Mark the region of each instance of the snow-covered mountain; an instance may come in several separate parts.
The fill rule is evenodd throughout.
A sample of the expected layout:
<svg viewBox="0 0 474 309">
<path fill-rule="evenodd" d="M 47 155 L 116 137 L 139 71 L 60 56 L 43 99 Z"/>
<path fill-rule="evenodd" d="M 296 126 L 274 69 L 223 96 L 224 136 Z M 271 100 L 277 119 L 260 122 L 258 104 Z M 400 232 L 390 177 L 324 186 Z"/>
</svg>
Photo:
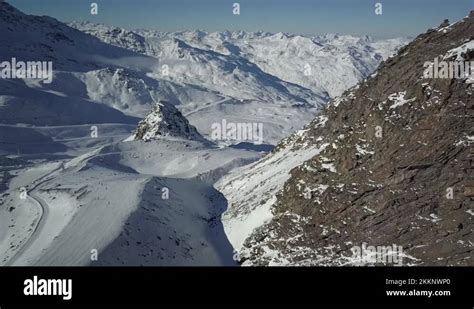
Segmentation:
<svg viewBox="0 0 474 309">
<path fill-rule="evenodd" d="M 154 59 L 144 56 L 123 48 L 119 48 L 103 42 L 92 36 L 68 26 L 52 18 L 45 16 L 36 16 L 24 14 L 7 3 L 2 1 L 0 5 L 0 26 L 1 32 L 0 43 L 2 47 L 0 51 L 0 56 L 4 61 L 13 58 L 28 61 L 39 60 L 46 61 L 54 61 L 54 69 L 72 71 L 83 72 L 108 66 L 112 66 L 119 59 L 140 57 L 143 64 L 149 64 L 145 61 Z M 128 65 L 122 61 L 121 66 Z"/>
<path fill-rule="evenodd" d="M 138 52 L 158 59 L 159 63 L 156 70 L 147 76 L 179 85 L 190 85 L 221 97 L 215 101 L 202 95 L 192 98 L 202 98 L 205 103 L 190 99 L 181 98 L 180 102 L 171 100 L 203 135 L 209 135 L 210 122 L 205 119 L 225 118 L 230 121 L 239 122 L 258 121 L 263 123 L 266 130 L 265 141 L 274 144 L 280 139 L 300 128 L 300 123 L 306 123 L 315 116 L 319 108 L 332 97 L 338 96 L 348 87 L 369 76 L 382 60 L 387 58 L 409 41 L 405 39 L 397 39 L 376 41 L 368 37 L 357 38 L 352 36 L 330 35 L 311 38 L 280 33 L 274 34 L 263 32 L 220 32 L 210 33 L 202 31 L 164 32 L 145 30 L 131 31 L 120 28 L 83 22 L 70 25 L 111 44 Z"/>
<path fill-rule="evenodd" d="M 255 64 L 262 70 L 285 81 L 306 87 L 321 96 L 328 95 L 333 98 L 340 95 L 344 90 L 370 75 L 381 62 L 392 55 L 410 40 L 405 38 L 382 40 L 375 40 L 367 36 L 363 37 L 356 37 L 348 35 L 330 34 L 312 37 L 282 33 L 231 31 L 218 32 L 194 31 L 164 32 L 145 30 L 130 31 L 121 28 L 83 22 L 79 23 L 75 22 L 71 26 L 93 35 L 106 42 L 129 49 L 137 50 L 136 45 L 145 45 L 149 48 L 141 47 L 139 51 L 148 55 L 167 59 L 173 51 L 180 57 L 184 57 L 184 52 L 180 52 L 172 45 L 191 46 L 206 51 L 212 51 L 223 55 L 244 58 Z"/>
<path fill-rule="evenodd" d="M 353 86 L 358 82 L 370 75 L 381 62 L 389 57 L 399 48 L 408 43 L 407 39 L 396 39 L 376 41 L 368 37 L 357 37 L 346 35 L 330 35 L 311 37 L 281 33 L 272 34 L 266 33 L 244 33 L 240 32 L 227 34 L 218 33 L 202 34 L 198 36 L 190 33 L 167 34 L 171 36 L 181 38 L 191 45 L 210 49 L 221 53 L 232 54 L 236 53 L 256 64 L 264 71 L 278 77 L 283 80 L 303 86 L 321 95 L 327 95 L 332 98 L 340 95 L 349 86 Z"/>
<path fill-rule="evenodd" d="M 313 119 L 330 97 L 369 75 L 377 65 L 404 42 L 398 40 L 377 42 L 367 38 L 329 36 L 314 38 L 282 34 L 235 32 L 208 33 L 200 31 L 167 33 L 146 30 L 134 31 L 86 23 L 65 24 L 52 18 L 26 15 L 2 0 L 0 4 L 0 61 L 52 61 L 54 74 L 51 84 L 35 79 L 0 79 L 0 265 L 236 265 L 235 252 L 246 236 L 267 219 L 274 195 L 288 178 L 287 169 L 295 167 L 322 151 L 321 147 L 294 145 L 290 137 L 286 150 L 255 163 L 271 145 L 254 145 L 237 140 L 229 142 L 208 141 L 212 125 L 223 123 L 263 124 L 263 144 L 275 144 Z M 253 211 L 260 211 L 263 215 L 255 221 L 249 215 L 242 230 L 225 228 L 221 216 L 230 205 L 229 214 L 239 212 L 237 221 Z M 237 192 L 245 194 L 245 204 L 236 205 L 241 197 Z M 236 216 L 226 215 L 229 223 L 234 223 Z M 255 181 L 254 171 L 262 172 Z M 97 250 L 98 260 L 92 258 Z M 239 169 L 250 164 L 250 169 Z M 270 199 L 261 203 L 263 196 Z"/>
<path fill-rule="evenodd" d="M 125 70 L 141 70 L 150 65 L 156 63 L 156 59 L 121 48 L 106 44 L 94 37 L 72 28 L 52 18 L 27 15 L 17 10 L 5 2 L 0 2 L 0 9 L 0 60 L 9 62 L 16 61 L 32 62 L 41 61 L 51 61 L 53 76 L 51 83 L 45 83 L 37 79 L 0 79 L 0 119 L 2 123 L 21 123 L 35 125 L 73 125 L 91 123 L 119 122 L 136 123 L 137 119 L 125 114 L 120 110 L 109 106 L 106 102 L 94 101 L 94 97 L 88 96 L 88 90 L 80 78 L 89 71 L 105 69 L 113 70 L 119 67 Z"/>
<path fill-rule="evenodd" d="M 208 135 L 212 125 L 220 117 L 236 122 L 263 122 L 266 128 L 265 143 L 275 143 L 286 134 L 291 133 L 311 118 L 326 100 L 306 88 L 284 81 L 259 69 L 256 65 L 241 57 L 228 56 L 190 46 L 181 40 L 173 38 L 167 40 L 165 44 L 149 51 L 135 48 L 141 43 L 137 34 L 126 40 L 111 40 L 115 35 L 122 36 L 113 31 L 104 34 L 109 40 L 99 40 L 93 36 L 74 29 L 51 18 L 25 15 L 3 1 L 0 20 L 4 26 L 1 40 L 3 48 L 0 52 L 1 59 L 36 60 L 52 60 L 54 67 L 54 77 L 51 85 L 32 80 L 0 80 L 0 86 L 3 90 L 0 98 L 2 105 L 2 116 L 5 122 L 52 126 L 54 117 L 61 115 L 61 124 L 76 124 L 110 122 L 136 122 L 150 111 L 156 100 L 165 100 L 175 105 L 203 135 Z M 103 122 L 98 119 L 105 114 Z M 157 53 L 165 56 L 156 58 Z M 25 111 L 19 110 L 25 105 Z M 79 104 L 85 107 L 82 111 Z M 111 42 L 119 46 L 106 43 Z"/>
</svg>

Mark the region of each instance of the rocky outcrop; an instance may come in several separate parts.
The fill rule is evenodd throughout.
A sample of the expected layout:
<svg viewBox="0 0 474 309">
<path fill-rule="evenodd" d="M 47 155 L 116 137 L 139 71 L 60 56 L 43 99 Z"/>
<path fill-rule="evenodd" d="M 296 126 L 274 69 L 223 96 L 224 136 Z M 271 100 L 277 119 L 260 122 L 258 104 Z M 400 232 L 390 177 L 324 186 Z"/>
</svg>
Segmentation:
<svg viewBox="0 0 474 309">
<path fill-rule="evenodd" d="M 205 139 L 204 139 L 194 126 L 192 126 L 189 122 L 170 102 L 160 101 L 154 106 L 152 110 L 143 120 L 139 122 L 138 126 L 134 134 L 134 140 L 148 141 L 162 137 L 170 137 L 193 140 L 203 142 L 209 142 Z"/>
<path fill-rule="evenodd" d="M 277 196 L 277 200 L 272 210 L 274 217 L 270 222 L 257 229 L 246 241 L 240 253 L 243 265 L 353 265 L 354 259 L 352 248 L 363 244 L 375 246 L 390 246 L 394 244 L 403 248 L 403 265 L 473 265 L 474 229 L 474 101 L 472 97 L 474 89 L 468 76 L 457 78 L 427 78 L 426 69 L 433 65 L 435 58 L 452 63 L 474 61 L 474 15 L 452 25 L 444 24 L 421 35 L 380 66 L 376 74 L 330 103 L 320 115 L 302 131 L 281 142 L 274 152 L 286 147 L 290 140 L 296 150 L 304 145 L 327 145 L 322 151 L 291 171 L 291 176 Z"/>
</svg>

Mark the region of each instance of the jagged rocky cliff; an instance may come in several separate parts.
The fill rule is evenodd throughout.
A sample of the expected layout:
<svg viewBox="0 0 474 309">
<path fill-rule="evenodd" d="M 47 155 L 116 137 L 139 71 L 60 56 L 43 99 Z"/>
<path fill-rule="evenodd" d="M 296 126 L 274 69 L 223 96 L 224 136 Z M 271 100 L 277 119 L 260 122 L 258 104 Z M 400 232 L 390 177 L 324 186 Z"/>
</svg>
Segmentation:
<svg viewBox="0 0 474 309">
<path fill-rule="evenodd" d="M 156 103 L 151 112 L 141 121 L 139 123 L 134 135 L 134 140 L 150 141 L 150 140 L 162 137 L 170 137 L 187 139 L 204 142 L 207 142 L 200 134 L 195 127 L 191 125 L 187 119 L 171 104 L 165 101 L 161 101 Z"/>
<path fill-rule="evenodd" d="M 426 78 L 427 62 L 442 61 L 467 63 L 474 60 L 474 12 L 470 16 L 452 25 L 443 25 L 421 35 L 381 65 L 376 73 L 329 104 L 318 117 L 301 131 L 282 141 L 266 161 L 285 152 L 287 157 L 310 147 L 319 149 L 318 154 L 291 170 L 289 178 L 278 193 L 271 209 L 273 218 L 255 230 L 246 240 L 240 253 L 243 265 L 351 265 L 355 261 L 351 249 L 355 245 L 389 246 L 393 244 L 404 247 L 404 265 L 474 265 L 473 255 L 474 239 L 473 229 L 474 205 L 474 107 L 472 79 L 467 76 L 455 79 Z M 233 205 L 238 205 L 239 200 L 231 200 L 231 213 Z"/>
</svg>

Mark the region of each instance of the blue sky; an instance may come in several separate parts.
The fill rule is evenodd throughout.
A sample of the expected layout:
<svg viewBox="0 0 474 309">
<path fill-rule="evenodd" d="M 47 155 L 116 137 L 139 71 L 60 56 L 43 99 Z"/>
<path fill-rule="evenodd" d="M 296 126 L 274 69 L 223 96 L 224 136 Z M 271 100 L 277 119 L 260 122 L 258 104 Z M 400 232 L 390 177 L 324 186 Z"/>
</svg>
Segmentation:
<svg viewBox="0 0 474 309">
<path fill-rule="evenodd" d="M 87 0 L 6 0 L 27 14 L 52 16 L 62 21 L 84 20 L 122 27 L 130 29 L 145 28 L 166 31 L 191 30 L 197 29 L 211 31 L 234 30 L 282 32 L 311 35 L 330 33 L 352 34 L 359 35 L 366 34 L 379 38 L 386 38 L 404 36 L 414 36 L 431 27 L 439 25 L 444 18 L 454 21 L 461 19 L 474 9 L 474 0 L 239 0 Z M 241 4 L 241 13 L 238 17 L 232 14 L 232 6 L 235 1 Z M 99 14 L 95 16 L 90 14 L 90 2 L 96 2 L 99 6 Z M 383 4 L 383 15 L 376 15 L 374 11 L 376 2 Z"/>
</svg>

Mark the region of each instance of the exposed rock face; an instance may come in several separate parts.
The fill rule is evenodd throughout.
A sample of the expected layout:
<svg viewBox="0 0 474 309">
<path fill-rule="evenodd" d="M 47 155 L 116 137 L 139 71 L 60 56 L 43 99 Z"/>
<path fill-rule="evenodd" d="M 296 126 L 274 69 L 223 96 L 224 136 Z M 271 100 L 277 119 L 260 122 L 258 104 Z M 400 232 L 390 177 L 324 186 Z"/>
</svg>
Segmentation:
<svg viewBox="0 0 474 309">
<path fill-rule="evenodd" d="M 195 127 L 191 125 L 185 117 L 171 104 L 167 102 L 162 101 L 155 104 L 153 109 L 143 120 L 139 122 L 137 129 L 134 134 L 134 139 L 136 140 L 149 141 L 161 137 L 171 137 L 180 138 L 204 142 L 208 141 L 202 137 Z"/>
<path fill-rule="evenodd" d="M 282 142 L 274 151 L 278 152 L 291 141 L 296 149 L 305 145 L 327 145 L 321 152 L 291 171 L 291 176 L 277 196 L 273 209 L 274 219 L 256 230 L 245 242 L 240 256 L 244 265 L 342 265 L 353 264 L 354 259 L 351 248 L 356 245 L 390 246 L 394 244 L 404 247 L 404 265 L 474 265 L 473 251 L 474 245 L 474 101 L 472 95 L 474 88 L 467 77 L 455 79 L 424 78 L 425 62 L 433 62 L 436 56 L 445 61 L 474 61 L 474 17 L 472 12 L 469 17 L 453 25 L 445 25 L 421 35 L 381 65 L 376 75 L 348 91 L 327 106 L 320 116 L 299 133 Z"/>
</svg>

